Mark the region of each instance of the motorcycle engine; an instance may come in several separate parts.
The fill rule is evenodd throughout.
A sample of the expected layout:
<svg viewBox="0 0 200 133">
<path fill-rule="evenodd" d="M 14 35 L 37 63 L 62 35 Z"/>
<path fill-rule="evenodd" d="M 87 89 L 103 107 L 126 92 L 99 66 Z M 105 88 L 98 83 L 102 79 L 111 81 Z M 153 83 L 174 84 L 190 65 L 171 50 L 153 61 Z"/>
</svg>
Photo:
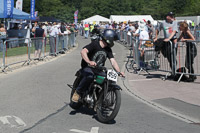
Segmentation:
<svg viewBox="0 0 200 133">
<path fill-rule="evenodd" d="M 88 103 L 89 107 L 89 108 L 93 108 L 94 104 L 94 101 L 93 96 L 87 95 L 85 98 L 86 103 Z"/>
</svg>

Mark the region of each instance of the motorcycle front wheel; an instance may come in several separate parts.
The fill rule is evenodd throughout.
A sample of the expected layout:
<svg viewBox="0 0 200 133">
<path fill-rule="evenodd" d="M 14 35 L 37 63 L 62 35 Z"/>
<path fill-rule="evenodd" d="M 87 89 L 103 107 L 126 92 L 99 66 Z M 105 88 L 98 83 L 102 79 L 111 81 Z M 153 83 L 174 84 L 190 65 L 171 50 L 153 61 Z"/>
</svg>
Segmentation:
<svg viewBox="0 0 200 133">
<path fill-rule="evenodd" d="M 111 90 L 107 92 L 106 96 L 103 96 L 103 93 L 100 97 L 97 105 L 97 117 L 99 121 L 103 123 L 107 123 L 113 120 L 114 120 L 118 113 L 121 105 L 121 95 L 120 90 L 114 89 L 115 90 Z"/>
</svg>

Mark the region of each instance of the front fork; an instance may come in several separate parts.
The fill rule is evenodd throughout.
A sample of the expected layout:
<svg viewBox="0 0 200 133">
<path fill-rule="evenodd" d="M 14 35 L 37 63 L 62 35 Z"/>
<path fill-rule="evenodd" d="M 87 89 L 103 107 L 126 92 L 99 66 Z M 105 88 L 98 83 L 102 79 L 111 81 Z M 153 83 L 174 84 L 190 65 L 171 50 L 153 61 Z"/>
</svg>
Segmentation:
<svg viewBox="0 0 200 133">
<path fill-rule="evenodd" d="M 104 82 L 104 92 L 103 99 L 105 100 L 107 92 L 108 92 L 109 80 L 106 80 L 105 84 Z"/>
</svg>

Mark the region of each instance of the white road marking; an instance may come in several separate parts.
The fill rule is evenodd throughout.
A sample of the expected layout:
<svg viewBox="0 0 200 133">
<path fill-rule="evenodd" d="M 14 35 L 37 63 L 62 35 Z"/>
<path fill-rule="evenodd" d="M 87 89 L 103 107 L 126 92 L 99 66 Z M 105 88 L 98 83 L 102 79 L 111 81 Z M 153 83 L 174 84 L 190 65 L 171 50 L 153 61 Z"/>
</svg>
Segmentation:
<svg viewBox="0 0 200 133">
<path fill-rule="evenodd" d="M 90 132 L 79 130 L 75 129 L 71 129 L 70 131 L 80 133 L 98 133 L 99 129 L 99 127 L 92 127 Z"/>
<path fill-rule="evenodd" d="M 153 80 L 151 79 L 140 79 L 136 80 L 128 80 L 131 81 L 144 81 Z"/>
<path fill-rule="evenodd" d="M 0 116 L 0 121 L 5 125 L 9 125 L 12 129 L 14 127 L 19 128 L 23 126 L 24 128 L 26 126 L 25 122 L 21 119 L 19 117 L 13 116 L 2 116 L 1 118 Z M 17 122 L 14 124 L 10 123 L 9 120 L 9 119 L 13 119 L 11 120 Z"/>
</svg>

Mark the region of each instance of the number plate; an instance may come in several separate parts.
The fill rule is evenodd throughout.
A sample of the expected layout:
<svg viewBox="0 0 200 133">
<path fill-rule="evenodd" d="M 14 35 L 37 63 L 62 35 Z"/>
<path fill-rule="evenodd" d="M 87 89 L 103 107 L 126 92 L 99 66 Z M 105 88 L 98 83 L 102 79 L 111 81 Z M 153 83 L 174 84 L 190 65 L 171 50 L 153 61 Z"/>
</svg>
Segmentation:
<svg viewBox="0 0 200 133">
<path fill-rule="evenodd" d="M 107 79 L 110 80 L 117 82 L 118 76 L 118 74 L 113 70 L 108 70 L 107 73 Z"/>
</svg>

